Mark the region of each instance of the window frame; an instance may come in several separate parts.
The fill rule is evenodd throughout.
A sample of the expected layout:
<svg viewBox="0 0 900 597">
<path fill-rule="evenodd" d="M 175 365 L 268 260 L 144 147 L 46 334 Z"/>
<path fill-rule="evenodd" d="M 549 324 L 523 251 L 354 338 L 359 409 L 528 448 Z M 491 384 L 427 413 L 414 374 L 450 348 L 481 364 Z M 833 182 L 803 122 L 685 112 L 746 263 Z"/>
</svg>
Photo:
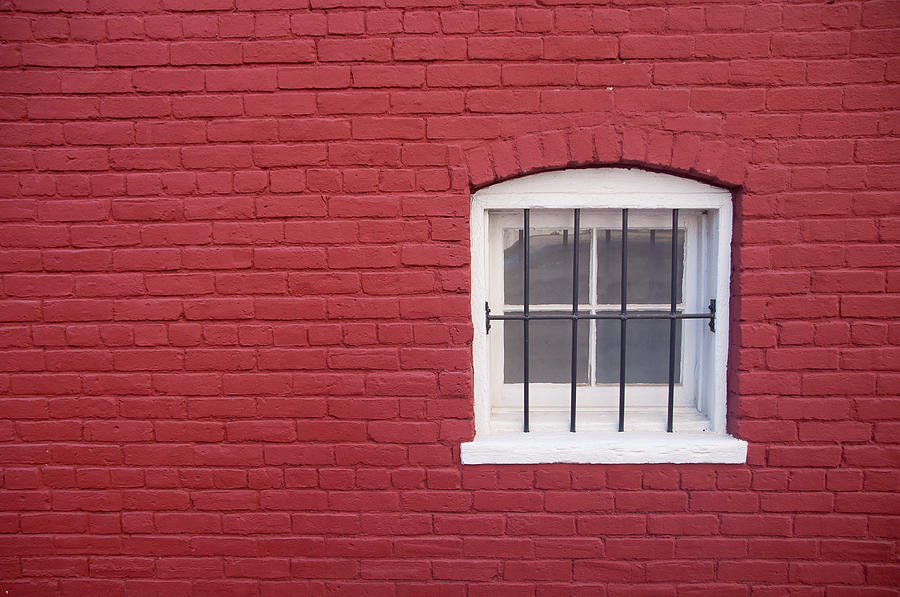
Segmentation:
<svg viewBox="0 0 900 597">
<path fill-rule="evenodd" d="M 746 457 L 746 443 L 727 435 L 725 430 L 729 320 L 728 307 L 731 267 L 732 196 L 728 190 L 673 175 L 632 168 L 607 167 L 544 172 L 506 181 L 479 190 L 472 195 L 470 219 L 472 286 L 471 292 L 474 329 L 473 347 L 475 439 L 462 445 L 462 463 L 505 462 L 743 462 Z M 506 210 L 521 211 L 527 208 L 565 210 L 571 214 L 573 209 L 685 210 L 707 212 L 711 230 L 698 233 L 707 235 L 715 249 L 713 284 L 709 296 L 716 299 L 715 328 L 708 384 L 710 388 L 703 392 L 710 431 L 702 433 L 651 433 L 553 432 L 510 433 L 491 430 L 492 395 L 496 392 L 496 374 L 492 377 L 491 370 L 504 365 L 490 362 L 493 356 L 488 343 L 499 341 L 486 333 L 485 305 L 489 298 L 491 250 L 492 215 Z M 708 251 L 701 251 L 700 261 L 707 259 Z M 686 261 L 684 277 L 688 277 Z"/>
</svg>

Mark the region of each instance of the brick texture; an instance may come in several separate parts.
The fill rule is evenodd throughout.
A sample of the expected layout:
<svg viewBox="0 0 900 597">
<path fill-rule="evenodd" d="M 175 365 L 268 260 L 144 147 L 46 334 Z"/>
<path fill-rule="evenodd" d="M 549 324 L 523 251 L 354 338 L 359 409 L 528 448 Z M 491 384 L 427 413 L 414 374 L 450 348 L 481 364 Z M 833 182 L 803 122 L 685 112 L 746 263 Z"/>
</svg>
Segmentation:
<svg viewBox="0 0 900 597">
<path fill-rule="evenodd" d="M 8 595 L 482 596 L 633 595 L 889 595 L 900 582 L 900 372 L 900 4 L 893 0 L 819 2 L 522 0 L 518 2 L 390 0 L 12 0 L 0 10 L 0 584 Z M 610 164 L 633 165 L 679 174 L 735 189 L 736 206 L 729 406 L 729 429 L 750 443 L 748 463 L 740 466 L 460 466 L 458 445 L 473 435 L 469 302 L 468 199 L 473 189 L 530 172 Z"/>
</svg>

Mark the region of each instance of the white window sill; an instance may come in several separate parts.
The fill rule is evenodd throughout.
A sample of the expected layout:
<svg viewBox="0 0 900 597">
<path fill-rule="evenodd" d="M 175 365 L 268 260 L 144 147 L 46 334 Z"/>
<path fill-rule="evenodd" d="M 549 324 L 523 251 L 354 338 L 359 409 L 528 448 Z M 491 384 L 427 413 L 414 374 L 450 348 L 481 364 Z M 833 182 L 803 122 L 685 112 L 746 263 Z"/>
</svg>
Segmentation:
<svg viewBox="0 0 900 597">
<path fill-rule="evenodd" d="M 745 463 L 747 454 L 747 442 L 730 436 L 711 433 L 593 433 L 589 432 L 563 433 L 499 433 L 476 437 L 474 441 L 461 444 L 462 464 L 509 464 L 576 463 L 611 464 L 646 463 Z"/>
</svg>

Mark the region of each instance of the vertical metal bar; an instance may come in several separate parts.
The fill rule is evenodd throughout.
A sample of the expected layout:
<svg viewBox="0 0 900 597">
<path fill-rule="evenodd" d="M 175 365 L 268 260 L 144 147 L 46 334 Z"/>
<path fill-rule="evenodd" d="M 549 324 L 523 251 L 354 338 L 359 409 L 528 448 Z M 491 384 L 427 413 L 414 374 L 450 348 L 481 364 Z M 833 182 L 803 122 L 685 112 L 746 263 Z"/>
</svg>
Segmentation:
<svg viewBox="0 0 900 597">
<path fill-rule="evenodd" d="M 523 248 L 524 254 L 523 265 L 524 269 L 523 310 L 525 317 L 523 321 L 523 398 L 524 417 L 523 428 L 524 432 L 530 432 L 529 415 L 529 298 L 530 274 L 530 209 L 524 209 L 524 225 Z"/>
<path fill-rule="evenodd" d="M 591 227 L 589 230 L 590 239 L 589 244 L 589 291 L 587 300 L 591 314 L 595 313 L 598 293 L 598 254 L 599 241 L 598 234 L 598 229 Z M 597 321 L 589 319 L 588 324 L 589 333 L 588 344 L 588 384 L 592 386 L 596 384 L 597 370 L 597 348 L 596 344 L 597 340 Z"/>
<path fill-rule="evenodd" d="M 577 373 L 577 339 L 578 321 L 577 317 L 573 317 L 571 335 L 572 339 L 571 350 L 571 385 L 570 408 L 570 432 L 575 432 L 576 428 L 576 395 Z M 572 310 L 572 315 L 577 315 L 579 302 L 578 290 L 579 282 L 579 247 L 580 225 L 580 209 L 574 209 L 573 262 L 573 269 Z"/>
<path fill-rule="evenodd" d="M 674 418 L 674 387 L 675 367 L 676 321 L 675 317 L 669 317 L 669 360 L 668 383 L 667 426 L 667 432 L 673 432 Z M 670 275 L 670 313 L 674 315 L 676 311 L 676 302 L 677 282 L 676 278 L 677 268 L 677 260 L 678 209 L 672 209 L 672 218 L 671 264 Z"/>
<path fill-rule="evenodd" d="M 620 321 L 620 352 L 619 387 L 618 431 L 623 433 L 624 429 L 625 405 L 626 340 L 627 324 L 627 320 L 624 316 Z M 627 309 L 627 259 L 628 213 L 628 208 L 622 210 L 622 226 L 621 233 L 622 237 L 621 282 L 621 313 L 624 314 Z"/>
</svg>

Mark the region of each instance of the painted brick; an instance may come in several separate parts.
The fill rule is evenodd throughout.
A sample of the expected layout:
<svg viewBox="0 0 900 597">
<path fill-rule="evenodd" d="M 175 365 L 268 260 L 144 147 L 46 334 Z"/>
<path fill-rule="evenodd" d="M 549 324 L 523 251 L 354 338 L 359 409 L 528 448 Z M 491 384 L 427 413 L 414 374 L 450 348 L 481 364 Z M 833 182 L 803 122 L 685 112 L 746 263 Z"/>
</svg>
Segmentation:
<svg viewBox="0 0 900 597">
<path fill-rule="evenodd" d="M 524 0 L 515 6 L 442 0 L 36 0 L 14 2 L 0 21 L 0 303 L 0 393 L 1 571 L 12 594 L 490 595 L 887 594 L 897 582 L 894 557 L 898 440 L 900 266 L 898 209 L 897 9 L 887 0 L 826 4 L 706 2 L 695 6 L 570 4 Z M 604 164 L 644 166 L 736 189 L 728 429 L 751 444 L 747 465 L 606 465 L 460 466 L 458 445 L 473 435 L 469 225 L 470 190 L 529 172 Z"/>
</svg>

